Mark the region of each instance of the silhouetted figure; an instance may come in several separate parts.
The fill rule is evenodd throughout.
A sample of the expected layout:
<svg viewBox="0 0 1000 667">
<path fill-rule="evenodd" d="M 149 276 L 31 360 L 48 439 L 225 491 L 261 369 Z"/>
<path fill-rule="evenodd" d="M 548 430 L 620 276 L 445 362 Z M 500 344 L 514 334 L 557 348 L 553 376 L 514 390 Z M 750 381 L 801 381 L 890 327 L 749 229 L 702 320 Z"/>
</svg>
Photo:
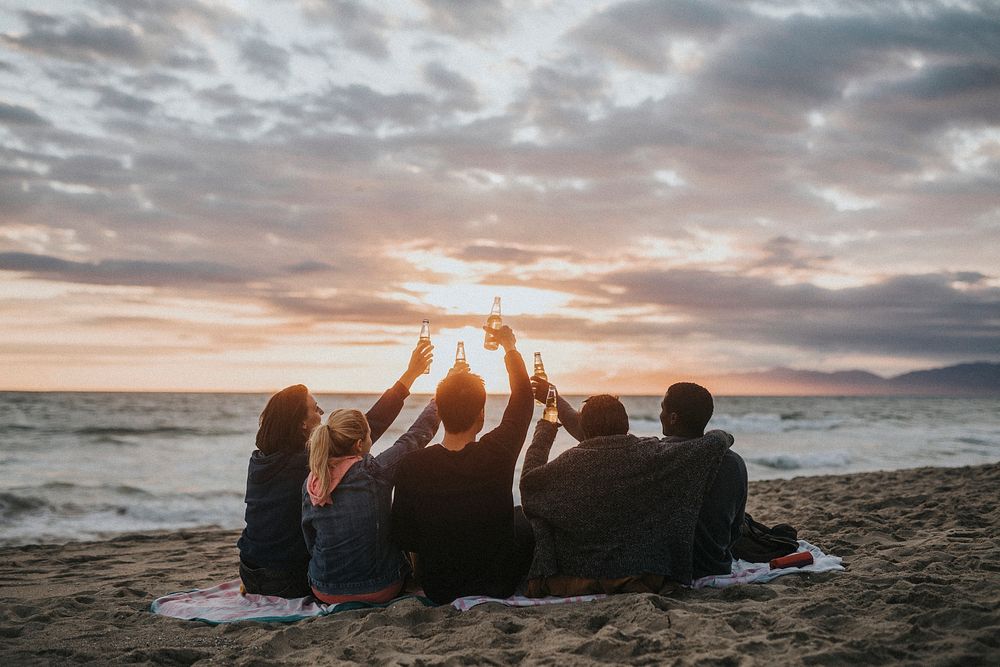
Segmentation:
<svg viewBox="0 0 1000 667">
<path fill-rule="evenodd" d="M 709 575 L 730 574 L 733 558 L 731 547 L 740 535 L 740 528 L 743 524 L 748 493 L 748 477 L 745 463 L 739 454 L 729 449 L 725 453 L 702 505 L 695 533 L 693 557 L 693 577 L 698 578 Z M 714 401 L 708 389 L 693 383 L 683 382 L 670 385 L 662 401 L 660 419 L 663 433 L 669 442 L 685 443 L 702 437 L 714 411 Z"/>
<path fill-rule="evenodd" d="M 466 595 L 510 596 L 527 571 L 534 546 L 529 524 L 513 503 L 512 485 L 515 465 L 529 428 L 533 407 L 530 383 L 522 357 L 515 348 L 515 336 L 508 326 L 489 332 L 506 351 L 505 360 L 512 392 L 501 422 L 495 429 L 476 439 L 483 427 L 486 392 L 481 377 L 467 372 L 452 373 L 437 386 L 436 401 L 445 433 L 442 442 L 413 453 L 405 458 L 398 473 L 392 512 L 394 534 L 401 547 L 415 554 L 418 577 L 427 596 L 441 604 Z"/>
</svg>

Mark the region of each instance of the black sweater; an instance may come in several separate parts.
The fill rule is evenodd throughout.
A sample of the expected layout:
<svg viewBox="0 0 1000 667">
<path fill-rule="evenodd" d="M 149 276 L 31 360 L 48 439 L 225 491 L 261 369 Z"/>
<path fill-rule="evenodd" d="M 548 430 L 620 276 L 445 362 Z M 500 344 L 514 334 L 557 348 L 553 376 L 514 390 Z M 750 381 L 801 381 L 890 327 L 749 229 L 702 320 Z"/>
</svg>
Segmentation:
<svg viewBox="0 0 1000 667">
<path fill-rule="evenodd" d="M 511 387 L 511 395 L 500 425 L 458 452 L 436 445 L 409 454 L 402 463 L 397 475 L 392 514 L 394 536 L 401 548 L 419 554 L 424 592 L 434 601 L 444 603 L 468 595 L 510 596 L 524 573 L 516 564 L 515 531 L 512 487 L 515 464 L 525 440 L 532 416 L 533 400 L 529 379 L 521 355 L 515 350 L 505 356 Z"/>
</svg>

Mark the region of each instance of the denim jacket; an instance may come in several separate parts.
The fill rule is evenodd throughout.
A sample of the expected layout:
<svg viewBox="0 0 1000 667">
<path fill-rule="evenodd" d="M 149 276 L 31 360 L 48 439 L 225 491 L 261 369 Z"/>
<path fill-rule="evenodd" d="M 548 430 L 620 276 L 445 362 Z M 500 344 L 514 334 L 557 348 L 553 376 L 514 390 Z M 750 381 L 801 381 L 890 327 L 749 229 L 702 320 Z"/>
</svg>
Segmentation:
<svg viewBox="0 0 1000 667">
<path fill-rule="evenodd" d="M 398 581 L 409 572 L 409 566 L 401 550 L 390 540 L 390 515 L 392 491 L 398 465 L 407 454 L 423 447 L 432 439 L 439 425 L 436 405 L 432 399 L 407 432 L 400 437 L 392 447 L 377 456 L 366 455 L 350 468 L 331 493 L 331 503 L 314 507 L 304 483 L 302 493 L 302 531 L 311 557 L 308 570 L 310 586 L 326 595 L 349 595 L 376 592 Z"/>
</svg>

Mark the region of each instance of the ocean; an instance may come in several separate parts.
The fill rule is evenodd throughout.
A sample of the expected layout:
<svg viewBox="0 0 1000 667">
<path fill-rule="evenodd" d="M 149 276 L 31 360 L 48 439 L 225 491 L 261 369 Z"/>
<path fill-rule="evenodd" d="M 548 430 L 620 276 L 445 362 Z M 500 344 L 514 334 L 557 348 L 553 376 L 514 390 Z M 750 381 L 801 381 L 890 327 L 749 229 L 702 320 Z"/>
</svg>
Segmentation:
<svg viewBox="0 0 1000 667">
<path fill-rule="evenodd" d="M 248 456 L 253 449 L 258 416 L 269 396 L 261 394 L 124 393 L 40 393 L 0 392 L 0 545 L 48 543 L 109 537 L 124 532 L 203 527 L 240 528 L 243 524 L 243 497 Z M 716 397 L 716 411 L 709 427 L 730 431 L 736 438 L 734 449 L 746 459 L 750 480 L 933 466 L 957 466 L 1000 461 L 1000 402 L 996 399 L 871 397 Z M 635 435 L 659 435 L 659 396 L 623 397 Z M 398 419 L 372 450 L 376 454 L 390 445 L 415 419 L 428 397 L 411 395 Z M 352 407 L 368 410 L 376 395 L 316 395 L 322 408 Z M 488 400 L 486 429 L 498 423 L 507 399 L 499 395 Z M 553 456 L 576 444 L 562 429 L 553 449 Z M 577 407 L 583 397 L 566 396 Z"/>
</svg>

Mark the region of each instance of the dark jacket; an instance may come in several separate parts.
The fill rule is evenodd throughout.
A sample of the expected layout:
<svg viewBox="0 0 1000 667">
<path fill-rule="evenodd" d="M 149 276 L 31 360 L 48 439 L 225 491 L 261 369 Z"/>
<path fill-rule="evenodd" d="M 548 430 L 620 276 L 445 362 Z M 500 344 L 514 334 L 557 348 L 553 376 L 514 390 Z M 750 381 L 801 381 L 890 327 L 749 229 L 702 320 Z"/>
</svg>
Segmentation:
<svg viewBox="0 0 1000 667">
<path fill-rule="evenodd" d="M 330 504 L 314 506 L 306 487 L 301 490 L 302 530 L 311 558 L 308 571 L 310 586 L 327 595 L 351 595 L 377 592 L 402 579 L 409 571 L 408 563 L 399 547 L 390 541 L 390 515 L 392 490 L 399 464 L 406 455 L 424 447 L 434 435 L 440 423 L 433 399 L 405 434 L 390 448 L 377 456 L 366 455 L 352 466 L 329 493 Z"/>
<path fill-rule="evenodd" d="M 304 572 L 308 565 L 309 555 L 302 533 L 301 522 L 302 486 L 308 474 L 308 451 L 304 448 L 295 452 L 281 451 L 266 455 L 259 450 L 253 450 L 248 466 L 245 519 L 246 525 L 237 544 L 241 560 L 249 566 L 292 572 L 297 570 Z M 409 392 L 406 387 L 397 382 L 383 394 L 366 415 L 372 432 L 373 441 L 382 435 L 398 415 Z"/>
<path fill-rule="evenodd" d="M 589 578 L 614 578 L 653 573 L 686 584 L 692 580 L 692 549 L 695 527 L 705 494 L 714 477 L 724 452 L 732 445 L 733 437 L 721 431 L 711 431 L 701 438 L 681 444 L 630 435 L 590 438 L 546 464 L 557 429 L 553 423 L 540 420 L 525 458 L 520 485 L 523 508 L 535 531 L 536 551 L 529 576 L 568 575 Z"/>
</svg>

